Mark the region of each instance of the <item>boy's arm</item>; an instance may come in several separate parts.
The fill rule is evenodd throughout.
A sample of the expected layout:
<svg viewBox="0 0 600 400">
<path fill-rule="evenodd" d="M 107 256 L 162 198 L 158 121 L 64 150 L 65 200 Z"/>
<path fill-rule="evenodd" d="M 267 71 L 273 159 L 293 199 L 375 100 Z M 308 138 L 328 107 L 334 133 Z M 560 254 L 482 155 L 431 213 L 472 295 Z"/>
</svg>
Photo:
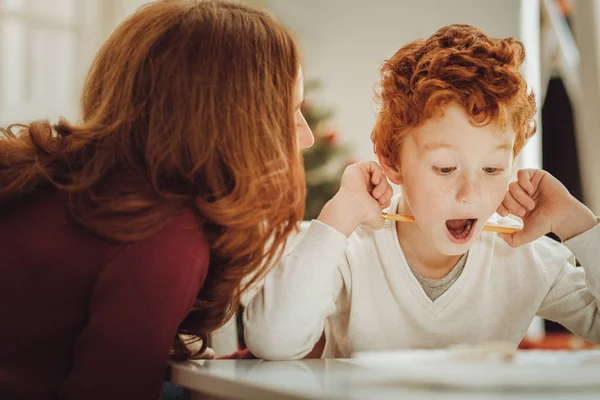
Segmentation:
<svg viewBox="0 0 600 400">
<path fill-rule="evenodd" d="M 322 335 L 326 319 L 335 313 L 337 299 L 343 287 L 343 280 L 339 268 L 348 268 L 344 253 L 348 243 L 348 238 L 359 224 L 363 224 L 380 229 L 384 223 L 381 213 L 382 208 L 389 206 L 392 190 L 379 166 L 373 162 L 353 164 L 345 169 L 339 191 L 324 207 L 317 221 L 313 221 L 309 228 L 291 252 L 282 258 L 279 265 L 266 277 L 264 285 L 251 301 L 244 313 L 245 339 L 248 348 L 258 357 L 271 360 L 298 359 L 308 354 Z"/>
<path fill-rule="evenodd" d="M 502 238 L 511 246 L 517 247 L 537 239 L 548 232 L 553 232 L 559 237 L 575 256 L 566 261 L 538 310 L 538 315 L 560 323 L 573 332 L 600 345 L 600 227 L 597 219 L 587 207 L 572 196 L 564 186 L 547 171 L 530 169 L 517 171 L 518 180 L 510 184 L 503 202 L 497 210 L 503 217 L 510 213 L 520 216 L 523 220 L 524 226 L 522 230 L 513 234 L 501 234 Z M 575 267 L 575 257 L 582 265 L 584 269 Z"/>
<path fill-rule="evenodd" d="M 543 302 L 538 311 L 538 316 L 560 323 L 574 333 L 599 345 L 600 342 L 600 224 L 564 243 L 573 253 L 583 268 L 576 267 L 574 259 L 569 260 L 562 269 Z"/>
<path fill-rule="evenodd" d="M 263 286 L 252 299 L 244 313 L 245 342 L 251 352 L 259 358 L 270 360 L 300 359 L 309 354 L 320 338 L 324 330 L 325 320 L 336 312 L 336 301 L 343 287 L 343 280 L 337 263 L 345 261 L 344 252 L 348 244 L 348 239 L 338 231 L 318 221 L 313 221 L 293 250 L 282 258 L 279 265 L 267 275 Z"/>
<path fill-rule="evenodd" d="M 512 234 L 499 234 L 511 247 L 517 247 L 535 240 L 549 232 L 556 234 L 562 241 L 566 241 L 594 227 L 598 222 L 592 211 L 570 194 L 563 184 L 546 171 L 533 169 L 518 170 L 518 180 L 510 184 L 503 201 L 496 212 L 506 217 L 509 213 L 520 217 L 523 221 L 524 225 L 522 230 Z"/>
</svg>

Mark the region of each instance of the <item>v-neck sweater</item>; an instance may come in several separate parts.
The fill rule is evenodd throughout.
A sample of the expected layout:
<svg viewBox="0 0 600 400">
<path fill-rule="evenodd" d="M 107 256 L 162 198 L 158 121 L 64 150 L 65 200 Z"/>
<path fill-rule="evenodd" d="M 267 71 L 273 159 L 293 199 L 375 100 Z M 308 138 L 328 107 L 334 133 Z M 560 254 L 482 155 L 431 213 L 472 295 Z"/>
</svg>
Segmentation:
<svg viewBox="0 0 600 400">
<path fill-rule="evenodd" d="M 467 254 L 464 254 L 446 275 L 438 279 L 434 279 L 428 278 L 423 275 L 413 266 L 411 262 L 407 258 L 407 263 L 415 277 L 418 281 L 428 297 L 434 301 L 451 287 L 458 278 L 462 272 L 466 263 Z"/>
<path fill-rule="evenodd" d="M 395 222 L 388 220 L 380 231 L 359 227 L 348 239 L 334 228 L 314 220 L 306 232 L 284 256 L 277 267 L 266 278 L 264 284 L 250 302 L 244 313 L 245 339 L 249 349 L 258 357 L 266 359 L 298 359 L 309 353 L 324 331 L 327 337 L 323 357 L 345 358 L 362 351 L 445 348 L 453 345 L 497 341 L 510 342 L 516 349 L 535 315 L 558 322 L 574 333 L 595 343 L 600 343 L 600 224 L 562 244 L 545 237 L 517 248 L 511 248 L 496 233 L 482 232 L 473 240 L 463 271 L 453 284 L 434 301 L 429 298 L 407 263 L 396 232 Z M 400 197 L 395 197 L 388 212 L 396 209 Z M 499 223 L 506 222 L 496 214 L 492 219 Z M 584 267 L 576 267 L 576 257 Z"/>
</svg>

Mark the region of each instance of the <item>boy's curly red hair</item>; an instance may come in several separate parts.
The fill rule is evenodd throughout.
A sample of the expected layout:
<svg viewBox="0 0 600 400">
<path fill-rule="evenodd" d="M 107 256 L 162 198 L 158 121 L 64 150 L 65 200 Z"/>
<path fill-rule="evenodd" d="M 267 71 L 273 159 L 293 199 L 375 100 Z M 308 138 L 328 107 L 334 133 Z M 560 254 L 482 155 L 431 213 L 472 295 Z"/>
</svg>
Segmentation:
<svg viewBox="0 0 600 400">
<path fill-rule="evenodd" d="M 491 38 L 478 29 L 468 25 L 450 25 L 440 29 L 427 40 L 417 40 L 402 47 L 381 68 L 381 90 L 377 97 L 381 106 L 372 137 L 377 154 L 389 160 L 392 164 L 399 165 L 399 155 L 403 137 L 411 129 L 438 115 L 451 103 L 459 104 L 471 117 L 473 124 L 483 126 L 495 121 L 503 126 L 510 122 L 515 132 L 514 156 L 518 154 L 526 142 L 536 131 L 535 119 L 536 105 L 533 93 L 528 93 L 527 85 L 519 69 L 525 58 L 524 46 L 513 38 L 501 39 Z"/>
</svg>

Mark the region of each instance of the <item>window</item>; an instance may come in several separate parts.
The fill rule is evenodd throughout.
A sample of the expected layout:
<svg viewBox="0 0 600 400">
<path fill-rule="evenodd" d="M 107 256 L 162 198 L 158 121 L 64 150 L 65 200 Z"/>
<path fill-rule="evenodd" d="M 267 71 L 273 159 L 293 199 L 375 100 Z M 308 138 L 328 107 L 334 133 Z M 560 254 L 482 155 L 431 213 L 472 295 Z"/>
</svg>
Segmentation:
<svg viewBox="0 0 600 400">
<path fill-rule="evenodd" d="M 28 122 L 35 119 L 64 117 L 73 118 L 78 115 L 78 100 L 81 81 L 79 50 L 85 1 L 77 0 L 0 0 L 0 125 L 17 122 Z"/>
</svg>

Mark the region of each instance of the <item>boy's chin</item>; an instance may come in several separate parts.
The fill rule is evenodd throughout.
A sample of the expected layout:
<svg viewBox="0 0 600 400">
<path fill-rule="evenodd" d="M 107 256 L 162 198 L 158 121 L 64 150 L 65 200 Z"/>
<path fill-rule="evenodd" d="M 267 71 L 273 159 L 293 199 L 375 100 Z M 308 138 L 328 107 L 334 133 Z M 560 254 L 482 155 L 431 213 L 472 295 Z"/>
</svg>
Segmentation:
<svg viewBox="0 0 600 400">
<path fill-rule="evenodd" d="M 440 252 L 441 253 L 447 256 L 457 256 L 465 254 L 469 249 L 472 245 L 473 239 L 469 240 L 467 243 L 459 244 L 452 243 L 446 238 L 442 238 L 443 243 L 439 243 L 437 247 Z"/>
<path fill-rule="evenodd" d="M 441 253 L 447 256 L 461 256 L 465 254 L 469 249 L 469 246 L 460 246 L 463 248 L 459 249 L 458 248 L 451 251 L 451 250 L 446 249 Z"/>
</svg>

